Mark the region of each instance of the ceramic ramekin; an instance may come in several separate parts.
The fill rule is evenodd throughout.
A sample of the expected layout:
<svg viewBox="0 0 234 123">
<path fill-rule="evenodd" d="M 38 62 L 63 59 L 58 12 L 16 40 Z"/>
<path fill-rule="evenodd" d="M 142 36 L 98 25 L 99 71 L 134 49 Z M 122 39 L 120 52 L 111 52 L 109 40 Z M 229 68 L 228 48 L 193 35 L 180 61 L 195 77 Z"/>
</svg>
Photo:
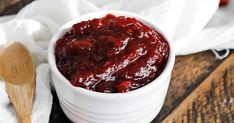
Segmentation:
<svg viewBox="0 0 234 123">
<path fill-rule="evenodd" d="M 69 119 L 77 123 L 147 123 L 153 120 L 159 112 L 164 102 L 171 76 L 171 74 L 175 59 L 175 56 L 172 44 L 164 34 L 158 26 L 158 25 L 146 18 L 139 15 L 127 12 L 119 11 L 101 11 L 87 14 L 70 21 L 60 28 L 51 40 L 48 51 L 48 61 L 52 71 L 52 77 L 53 81 L 57 94 L 59 98 L 60 104 L 63 110 Z M 168 40 L 170 47 L 170 52 L 169 57 L 164 70 L 155 80 L 145 86 L 130 92 L 124 93 L 104 93 L 96 92 L 77 87 L 72 86 L 68 80 L 60 73 L 56 65 L 54 53 L 55 43 L 57 40 L 65 34 L 65 32 L 69 31 L 73 24 L 83 21 L 86 21 L 95 18 L 99 18 L 103 17 L 109 13 L 118 16 L 122 16 L 133 17 L 141 21 L 147 25 L 153 28 L 159 32 Z"/>
</svg>

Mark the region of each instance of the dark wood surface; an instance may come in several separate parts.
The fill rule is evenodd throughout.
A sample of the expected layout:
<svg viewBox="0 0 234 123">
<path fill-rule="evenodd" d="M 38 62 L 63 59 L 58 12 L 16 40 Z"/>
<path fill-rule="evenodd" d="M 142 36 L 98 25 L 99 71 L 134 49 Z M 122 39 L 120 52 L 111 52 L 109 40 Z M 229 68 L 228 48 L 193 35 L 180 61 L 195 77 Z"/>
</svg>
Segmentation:
<svg viewBox="0 0 234 123">
<path fill-rule="evenodd" d="M 212 71 L 195 89 L 193 89 L 191 93 L 187 96 L 183 100 L 179 105 L 175 107 L 175 110 L 168 115 L 167 114 L 166 118 L 162 121 L 166 123 L 169 122 L 203 122 L 234 123 L 234 55 L 233 53 Z"/>
<path fill-rule="evenodd" d="M 185 123 L 194 122 L 211 123 L 215 122 L 234 123 L 234 54 L 229 55 L 226 59 L 222 60 L 216 59 L 214 55 L 209 50 L 204 52 L 198 53 L 185 56 L 180 56 L 176 57 L 176 62 L 174 67 L 171 81 L 170 85 L 164 105 L 161 111 L 158 115 L 151 123 L 170 122 L 181 122 Z M 14 14 L 21 8 L 34 0 L 0 0 L 0 15 L 5 15 Z M 58 99 L 54 91 L 53 94 L 54 97 L 53 102 L 53 106 L 50 118 L 50 123 L 71 123 L 64 114 L 61 109 L 59 105 Z"/>
</svg>

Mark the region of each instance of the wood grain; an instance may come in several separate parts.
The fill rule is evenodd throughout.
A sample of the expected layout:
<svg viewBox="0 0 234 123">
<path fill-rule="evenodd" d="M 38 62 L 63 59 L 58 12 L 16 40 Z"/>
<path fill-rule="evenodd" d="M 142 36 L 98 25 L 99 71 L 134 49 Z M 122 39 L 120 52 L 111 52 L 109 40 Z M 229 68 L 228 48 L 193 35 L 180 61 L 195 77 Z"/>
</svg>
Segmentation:
<svg viewBox="0 0 234 123">
<path fill-rule="evenodd" d="M 186 123 L 193 122 L 202 122 L 202 123 L 206 122 L 213 123 L 211 122 L 222 123 L 220 122 L 233 123 L 234 121 L 234 54 L 233 54 L 227 59 L 207 77 L 187 98 L 185 98 L 183 102 L 168 116 L 167 116 L 165 120 L 163 120 L 164 123 L 173 122 L 177 123 L 178 122 L 182 122 Z"/>
<path fill-rule="evenodd" d="M 165 102 L 163 107 L 161 111 L 158 116 L 154 119 L 153 123 L 159 123 L 176 107 L 182 102 L 184 98 L 188 96 L 208 75 L 212 73 L 212 72 L 222 61 L 215 58 L 215 56 L 209 51 L 205 51 L 207 52 L 203 52 L 184 56 L 177 56 L 176 58 L 175 65 L 173 70 L 172 77 L 170 84 Z"/>
<path fill-rule="evenodd" d="M 31 123 L 32 106 L 34 91 L 35 86 L 35 82 L 31 82 L 33 83 L 27 83 L 20 85 L 13 84 L 9 83 L 6 83 L 6 90 L 16 110 L 18 117 L 18 119 L 19 123 Z"/>
</svg>

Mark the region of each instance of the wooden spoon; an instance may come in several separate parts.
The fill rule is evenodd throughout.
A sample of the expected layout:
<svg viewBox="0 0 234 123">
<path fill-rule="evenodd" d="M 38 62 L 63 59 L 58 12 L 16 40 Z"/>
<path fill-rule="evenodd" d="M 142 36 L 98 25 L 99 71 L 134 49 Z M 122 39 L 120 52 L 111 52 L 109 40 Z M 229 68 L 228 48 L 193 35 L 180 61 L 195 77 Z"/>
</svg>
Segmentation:
<svg viewBox="0 0 234 123">
<path fill-rule="evenodd" d="M 3 80 L 5 81 L 6 85 L 6 90 L 15 108 L 18 115 L 18 117 L 19 123 L 31 123 L 31 118 L 32 102 L 34 93 L 35 83 L 35 70 L 30 53 L 29 52 L 22 44 L 17 42 L 12 42 L 14 43 L 6 44 L 0 52 L 0 74 Z"/>
</svg>

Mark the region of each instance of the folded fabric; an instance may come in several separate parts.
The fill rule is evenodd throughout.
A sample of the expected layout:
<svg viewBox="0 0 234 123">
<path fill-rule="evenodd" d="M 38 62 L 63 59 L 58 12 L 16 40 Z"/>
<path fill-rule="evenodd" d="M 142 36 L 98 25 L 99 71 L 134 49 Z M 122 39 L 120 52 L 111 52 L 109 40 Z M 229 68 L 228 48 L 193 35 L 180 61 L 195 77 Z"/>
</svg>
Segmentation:
<svg viewBox="0 0 234 123">
<path fill-rule="evenodd" d="M 234 36 L 233 38 L 234 32 L 234 1 L 232 0 L 231 0 L 229 4 L 228 5 L 224 7 L 220 7 L 216 12 L 213 17 L 205 27 L 205 28 L 198 33 L 190 40 L 189 39 L 185 45 L 184 44 L 183 50 L 178 50 L 177 54 L 180 55 L 184 55 L 198 52 L 210 49 L 216 49 L 217 51 L 224 50 L 224 48 L 228 54 L 229 50 L 230 49 L 234 49 Z M 215 55 L 219 58 L 225 58 L 218 55 Z M 227 54 L 222 55 L 225 56 L 227 56 Z"/>
<path fill-rule="evenodd" d="M 145 1 L 139 0 L 132 0 L 128 1 L 124 0 L 75 0 L 36 0 L 24 8 L 16 15 L 4 17 L 0 18 L 0 45 L 10 41 L 20 41 L 29 49 L 33 57 L 33 60 L 37 67 L 37 78 L 36 95 L 34 101 L 32 118 L 34 123 L 44 123 L 48 122 L 52 102 L 52 98 L 49 85 L 50 81 L 49 70 L 49 66 L 41 63 L 47 63 L 47 49 L 48 43 L 53 34 L 66 22 L 89 12 L 105 10 L 117 10 L 128 11 L 143 15 L 154 21 L 165 33 L 171 41 L 176 49 L 176 54 L 181 55 L 193 53 L 211 49 L 217 54 L 216 51 L 218 50 L 234 48 L 233 33 L 234 35 L 234 17 L 233 13 L 234 9 L 234 0 L 226 7 L 221 8 L 216 12 L 219 4 L 219 0 L 149 0 Z M 5 91 L 4 83 L 0 82 L 0 123 L 16 123 L 17 121 L 16 115 L 13 107 L 12 107 Z M 228 54 L 228 49 L 227 52 L 225 56 Z"/>
</svg>

